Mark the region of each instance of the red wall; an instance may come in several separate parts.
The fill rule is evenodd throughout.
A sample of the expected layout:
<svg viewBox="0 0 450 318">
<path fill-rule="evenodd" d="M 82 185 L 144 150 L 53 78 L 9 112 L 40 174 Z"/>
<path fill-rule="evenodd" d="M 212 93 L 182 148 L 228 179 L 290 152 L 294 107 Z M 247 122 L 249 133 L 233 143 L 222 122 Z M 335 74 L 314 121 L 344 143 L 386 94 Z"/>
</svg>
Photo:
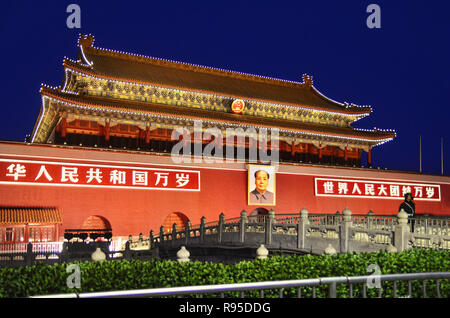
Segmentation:
<svg viewBox="0 0 450 318">
<path fill-rule="evenodd" d="M 193 224 L 198 224 L 202 216 L 206 216 L 206 221 L 215 221 L 222 211 L 227 218 L 237 217 L 244 208 L 249 213 L 258 206 L 247 206 L 247 171 L 244 163 L 233 164 L 187 164 L 178 168 L 200 171 L 201 191 L 195 192 L 101 188 L 0 184 L 0 206 L 43 206 L 56 207 L 61 211 L 63 222 L 62 230 L 69 228 L 80 228 L 84 220 L 93 214 L 105 217 L 111 224 L 114 236 L 137 235 L 140 231 L 146 236 L 151 228 L 157 233 L 165 218 L 172 212 L 180 212 L 186 215 Z M 416 201 L 416 213 L 426 212 L 437 215 L 450 215 L 450 177 L 431 176 L 409 173 L 390 172 L 373 170 L 295 166 L 291 165 L 280 165 L 276 177 L 276 206 L 270 206 L 278 213 L 297 213 L 304 207 L 311 213 L 334 213 L 348 207 L 355 214 L 366 214 L 370 209 L 377 214 L 395 214 L 402 200 L 346 198 L 318 197 L 314 196 L 314 177 L 347 178 L 377 179 L 393 181 L 427 182 L 441 185 L 441 202 Z M 100 164 L 103 162 L 134 165 L 146 164 L 150 167 L 177 169 L 168 157 L 154 156 L 143 154 L 76 149 L 66 149 L 58 147 L 36 146 L 21 144 L 0 143 L 0 158 L 15 156 L 22 159 L 45 160 L 57 161 L 63 159 Z"/>
<path fill-rule="evenodd" d="M 399 205 L 403 200 L 382 199 L 370 198 L 347 198 L 325 197 L 318 197 L 314 195 L 314 176 L 304 175 L 292 175 L 278 174 L 277 179 L 277 209 L 295 212 L 299 212 L 299 207 L 305 207 L 310 213 L 335 213 L 338 209 L 341 213 L 346 206 L 350 209 L 353 214 L 367 214 L 370 209 L 376 214 L 382 214 L 391 215 L 397 213 Z M 450 200 L 449 196 L 450 190 L 450 184 L 440 184 L 441 188 L 441 202 L 415 201 L 417 215 L 425 213 L 437 215 L 450 215 Z M 386 181 L 395 181 L 399 179 L 382 179 Z M 289 198 L 293 198 L 295 202 L 291 203 Z M 372 179 L 369 177 L 364 177 L 365 180 Z M 340 176 L 336 174 L 335 178 Z M 379 177 L 383 177 L 381 173 Z"/>
</svg>

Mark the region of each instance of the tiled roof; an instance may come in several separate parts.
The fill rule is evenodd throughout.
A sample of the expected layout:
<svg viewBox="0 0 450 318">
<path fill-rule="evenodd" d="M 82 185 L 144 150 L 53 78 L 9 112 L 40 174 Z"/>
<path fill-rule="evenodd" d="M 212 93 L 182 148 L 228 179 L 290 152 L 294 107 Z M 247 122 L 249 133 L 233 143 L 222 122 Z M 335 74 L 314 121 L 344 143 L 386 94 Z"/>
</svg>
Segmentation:
<svg viewBox="0 0 450 318">
<path fill-rule="evenodd" d="M 65 64 L 92 75 L 107 78 L 142 83 L 223 95 L 238 98 L 271 102 L 275 103 L 310 107 L 315 109 L 364 114 L 372 112 L 370 107 L 357 107 L 353 105 L 346 105 L 329 99 L 316 90 L 309 78 L 306 83 L 295 82 L 207 67 L 114 51 L 98 48 L 84 44 L 82 48 L 82 57 L 92 65 L 87 65 L 83 62 L 73 63 L 69 60 L 65 60 Z"/>
<path fill-rule="evenodd" d="M 26 207 L 0 207 L 0 224 L 4 225 L 7 224 L 14 224 L 37 223 L 41 223 L 62 224 L 61 216 L 59 210 L 55 208 L 48 208 Z"/>
<path fill-rule="evenodd" d="M 321 134 L 329 135 L 333 136 L 352 137 L 356 138 L 360 137 L 375 141 L 395 137 L 395 132 L 375 130 L 376 131 L 357 130 L 352 127 L 345 128 L 343 127 L 327 126 L 309 123 L 300 123 L 296 121 L 284 120 L 269 118 L 261 118 L 253 116 L 241 115 L 229 113 L 221 113 L 208 110 L 196 109 L 194 113 L 191 109 L 176 106 L 172 106 L 155 104 L 150 104 L 146 102 L 132 101 L 123 102 L 108 98 L 102 97 L 76 95 L 64 93 L 56 89 L 44 87 L 40 90 L 42 95 L 58 99 L 64 102 L 76 104 L 82 106 L 87 106 L 101 108 L 108 110 L 116 110 L 121 111 L 163 115 L 166 116 L 174 116 L 194 120 L 199 120 L 214 121 L 235 124 L 240 124 L 257 127 L 276 128 L 301 132 Z"/>
</svg>

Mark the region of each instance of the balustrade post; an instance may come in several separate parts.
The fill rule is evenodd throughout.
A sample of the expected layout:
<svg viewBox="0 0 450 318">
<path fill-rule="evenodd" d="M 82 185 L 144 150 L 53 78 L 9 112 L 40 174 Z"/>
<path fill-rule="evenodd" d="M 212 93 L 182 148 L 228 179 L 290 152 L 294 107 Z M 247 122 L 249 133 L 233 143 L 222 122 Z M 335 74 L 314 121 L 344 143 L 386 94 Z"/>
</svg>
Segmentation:
<svg viewBox="0 0 450 318">
<path fill-rule="evenodd" d="M 149 234 L 149 249 L 152 249 L 153 248 L 155 244 L 154 243 L 154 233 L 152 229 Z"/>
<path fill-rule="evenodd" d="M 200 243 L 204 243 L 204 239 L 206 228 L 206 218 L 204 216 L 201 218 L 200 229 Z"/>
<path fill-rule="evenodd" d="M 185 245 L 187 245 L 188 244 L 188 240 L 190 237 L 191 224 L 190 220 L 187 220 L 185 228 Z"/>
<path fill-rule="evenodd" d="M 297 225 L 297 248 L 302 249 L 304 249 L 306 245 L 305 243 L 306 237 L 306 229 L 309 224 L 308 213 L 307 209 L 303 208 L 300 212 L 300 216 L 299 221 Z"/>
<path fill-rule="evenodd" d="M 373 225 L 375 213 L 371 210 L 370 210 L 367 215 L 367 229 L 370 230 L 372 229 L 370 228 L 372 228 L 374 224 Z"/>
<path fill-rule="evenodd" d="M 161 226 L 160 229 L 160 244 L 163 244 L 164 242 L 164 226 Z"/>
<path fill-rule="evenodd" d="M 172 230 L 172 243 L 171 241 L 172 248 L 175 244 L 175 242 L 177 234 L 177 224 L 175 223 L 173 223 Z"/>
<path fill-rule="evenodd" d="M 172 237 L 173 239 L 176 238 L 177 228 L 177 224 L 175 223 L 173 223 L 172 232 L 173 237 Z"/>
<path fill-rule="evenodd" d="M 64 241 L 62 245 L 62 248 L 60 256 L 60 263 L 67 262 L 68 262 L 70 256 L 68 251 L 68 247 L 70 243 L 68 241 Z"/>
<path fill-rule="evenodd" d="M 131 259 L 131 242 L 130 240 L 125 243 L 125 249 L 123 253 L 123 258 L 127 260 Z"/>
<path fill-rule="evenodd" d="M 218 228 L 218 243 L 221 243 L 223 238 L 223 233 L 225 220 L 225 216 L 224 213 L 221 213 L 219 217 Z"/>
<path fill-rule="evenodd" d="M 404 251 L 404 250 L 408 249 L 408 242 L 410 234 L 410 228 L 408 225 L 408 216 L 406 212 L 402 209 L 401 209 L 399 213 L 397 215 L 398 224 L 395 226 L 394 231 L 394 245 L 398 252 Z"/>
<path fill-rule="evenodd" d="M 352 214 L 351 210 L 347 207 L 342 211 L 343 217 L 343 224 L 340 225 L 340 252 L 342 253 L 346 253 L 350 252 L 350 239 L 352 223 Z"/>
<path fill-rule="evenodd" d="M 247 213 L 244 209 L 241 213 L 240 228 L 240 243 L 244 243 L 245 241 L 245 233 L 246 225 L 248 221 L 247 217 Z"/>
<path fill-rule="evenodd" d="M 275 217 L 275 212 L 272 208 L 268 213 L 268 217 L 266 218 L 265 231 L 265 244 L 266 246 L 270 246 L 272 243 L 272 228 L 274 223 Z"/>
<path fill-rule="evenodd" d="M 33 258 L 32 244 L 30 241 L 28 244 L 27 242 L 26 254 L 25 258 L 26 264 L 26 266 L 30 266 L 33 265 L 34 257 Z"/>
</svg>

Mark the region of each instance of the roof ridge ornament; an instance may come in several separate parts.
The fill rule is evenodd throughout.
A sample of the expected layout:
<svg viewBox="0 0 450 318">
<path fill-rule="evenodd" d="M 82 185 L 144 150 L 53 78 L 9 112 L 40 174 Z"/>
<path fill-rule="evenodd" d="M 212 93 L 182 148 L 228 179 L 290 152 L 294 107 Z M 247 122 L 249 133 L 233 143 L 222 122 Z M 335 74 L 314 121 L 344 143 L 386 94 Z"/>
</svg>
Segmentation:
<svg viewBox="0 0 450 318">
<path fill-rule="evenodd" d="M 312 75 L 304 74 L 303 75 L 303 84 L 309 87 L 312 87 L 313 86 L 313 82 Z"/>
<path fill-rule="evenodd" d="M 87 34 L 81 34 L 80 32 L 78 40 L 78 46 L 88 47 L 92 47 L 95 40 L 94 36 L 91 34 L 85 35 Z"/>
<path fill-rule="evenodd" d="M 217 74 L 224 76 L 231 76 L 248 80 L 255 80 L 263 82 L 280 84 L 286 86 L 297 86 L 303 84 L 300 82 L 294 81 L 267 76 L 224 69 L 219 67 L 215 67 L 174 60 L 165 58 L 155 57 L 123 51 L 94 46 L 93 43 L 95 39 L 92 34 L 87 35 L 83 34 L 80 34 L 78 42 L 78 47 L 91 47 L 96 50 L 96 54 L 100 53 L 111 56 L 121 57 L 127 57 L 147 63 L 156 63 L 159 65 L 183 68 L 187 70 L 200 71 Z"/>
<path fill-rule="evenodd" d="M 91 34 L 87 35 L 83 34 L 80 34 L 79 37 L 78 41 L 79 51 L 79 59 L 83 61 L 85 66 L 87 66 L 92 67 L 93 63 L 93 62 L 88 60 L 86 57 L 84 52 L 84 48 L 88 47 L 92 47 L 94 40 L 94 36 Z"/>
</svg>

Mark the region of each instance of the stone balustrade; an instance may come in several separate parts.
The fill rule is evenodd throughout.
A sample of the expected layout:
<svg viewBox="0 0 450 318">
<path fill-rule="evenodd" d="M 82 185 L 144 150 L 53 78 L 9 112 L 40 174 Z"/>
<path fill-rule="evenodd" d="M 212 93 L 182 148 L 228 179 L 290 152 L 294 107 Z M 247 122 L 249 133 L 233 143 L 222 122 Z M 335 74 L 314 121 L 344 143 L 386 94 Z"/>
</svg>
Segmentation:
<svg viewBox="0 0 450 318">
<path fill-rule="evenodd" d="M 262 244 L 270 250 L 278 249 L 317 254 L 323 254 L 327 248 L 338 253 L 388 251 L 401 251 L 411 248 L 427 248 L 450 249 L 450 238 L 448 230 L 450 218 L 446 217 L 417 217 L 411 220 L 403 210 L 394 216 L 374 215 L 372 211 L 367 215 L 353 215 L 349 209 L 345 208 L 342 213 L 330 214 L 310 214 L 306 209 L 302 209 L 299 214 L 282 214 L 276 215 L 274 210 L 270 210 L 267 215 L 249 216 L 245 210 L 240 213 L 240 217 L 232 219 L 225 219 L 223 212 L 219 217 L 218 221 L 206 223 L 204 216 L 199 225 L 193 227 L 189 221 L 185 228 L 180 230 L 174 225 L 170 233 L 165 232 L 161 226 L 159 235 L 155 235 L 152 230 L 148 241 L 150 248 L 158 247 L 163 248 L 205 244 L 209 246 L 253 246 L 257 247 Z M 411 222 L 415 223 L 414 232 L 411 232 Z"/>
</svg>

